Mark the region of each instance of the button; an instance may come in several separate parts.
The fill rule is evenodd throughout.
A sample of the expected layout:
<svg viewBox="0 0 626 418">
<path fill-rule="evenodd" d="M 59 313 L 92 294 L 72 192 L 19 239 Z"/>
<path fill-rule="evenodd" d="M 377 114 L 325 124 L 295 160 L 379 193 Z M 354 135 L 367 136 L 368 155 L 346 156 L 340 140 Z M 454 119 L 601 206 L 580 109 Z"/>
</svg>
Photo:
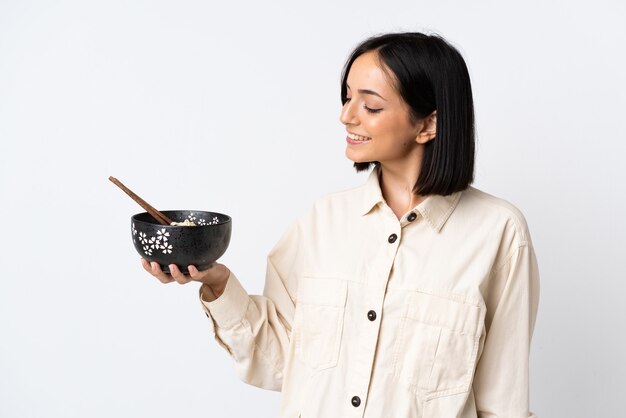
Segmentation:
<svg viewBox="0 0 626 418">
<path fill-rule="evenodd" d="M 367 314 L 367 318 L 371 321 L 375 321 L 376 317 L 376 312 L 374 310 L 370 310 Z"/>
<path fill-rule="evenodd" d="M 414 212 L 412 212 L 408 215 L 407 220 L 410 222 L 414 221 L 417 217 L 416 213 Z"/>
<path fill-rule="evenodd" d="M 397 237 L 398 236 L 394 233 L 395 234 L 391 234 L 388 239 L 389 243 L 394 243 L 396 241 Z"/>
<path fill-rule="evenodd" d="M 351 402 L 354 407 L 356 407 L 360 406 L 361 402 L 360 398 L 358 396 L 354 396 L 353 398 L 352 396 Z"/>
</svg>

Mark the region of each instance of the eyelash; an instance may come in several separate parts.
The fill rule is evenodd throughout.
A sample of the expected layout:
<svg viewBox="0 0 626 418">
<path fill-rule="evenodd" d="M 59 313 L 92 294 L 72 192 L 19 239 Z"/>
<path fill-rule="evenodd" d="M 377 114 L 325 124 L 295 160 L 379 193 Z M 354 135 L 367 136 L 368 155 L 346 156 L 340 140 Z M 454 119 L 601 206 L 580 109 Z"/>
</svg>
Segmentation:
<svg viewBox="0 0 626 418">
<path fill-rule="evenodd" d="M 372 109 L 364 105 L 364 108 L 367 112 L 371 113 L 375 113 L 374 114 L 379 112 L 383 109 Z M 351 98 L 346 98 L 346 104 L 350 99 Z"/>
</svg>

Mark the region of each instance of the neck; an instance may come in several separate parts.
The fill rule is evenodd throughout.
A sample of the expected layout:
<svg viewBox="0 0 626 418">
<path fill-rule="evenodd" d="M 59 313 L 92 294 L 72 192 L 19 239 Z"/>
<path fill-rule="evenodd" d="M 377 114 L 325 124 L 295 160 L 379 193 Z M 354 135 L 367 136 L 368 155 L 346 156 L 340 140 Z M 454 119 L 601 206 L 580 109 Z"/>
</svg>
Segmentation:
<svg viewBox="0 0 626 418">
<path fill-rule="evenodd" d="M 381 163 L 379 170 L 379 182 L 384 199 L 396 214 L 400 216 L 413 208 L 426 198 L 413 192 L 414 187 L 420 171 L 421 160 L 414 161 L 410 164 L 405 164 L 404 166 L 392 165 Z"/>
</svg>

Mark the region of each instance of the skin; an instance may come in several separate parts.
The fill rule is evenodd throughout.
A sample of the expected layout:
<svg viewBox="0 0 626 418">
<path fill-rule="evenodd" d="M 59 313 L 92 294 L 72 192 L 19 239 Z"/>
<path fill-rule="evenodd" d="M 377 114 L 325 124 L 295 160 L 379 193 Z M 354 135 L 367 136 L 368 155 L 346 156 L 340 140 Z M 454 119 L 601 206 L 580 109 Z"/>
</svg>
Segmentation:
<svg viewBox="0 0 626 418">
<path fill-rule="evenodd" d="M 182 285 L 193 281 L 205 284 L 207 289 L 210 293 L 203 292 L 202 298 L 207 301 L 211 301 L 219 297 L 223 292 L 230 274 L 230 270 L 225 265 L 218 263 L 214 263 L 206 270 L 200 271 L 193 265 L 188 266 L 189 271 L 188 275 L 183 274 L 175 264 L 170 264 L 169 267 L 171 274 L 164 273 L 157 262 L 150 263 L 142 257 L 141 261 L 144 269 L 164 284 L 176 282 Z"/>
<path fill-rule="evenodd" d="M 379 161 L 381 165 L 381 191 L 386 202 L 399 219 L 427 197 L 411 192 L 421 168 L 424 145 L 436 136 L 436 111 L 419 121 L 411 122 L 409 108 L 400 95 L 395 86 L 395 78 L 390 70 L 386 71 L 374 50 L 361 55 L 353 62 L 347 78 L 349 100 L 342 107 L 340 121 L 345 125 L 348 132 L 371 138 L 369 142 L 356 145 L 348 143 L 345 154 L 347 158 L 355 162 Z M 156 262 L 149 263 L 141 258 L 143 269 L 163 283 L 173 283 L 186 284 L 190 282 L 198 282 L 206 285 L 202 294 L 203 300 L 212 301 L 219 297 L 226 287 L 230 271 L 224 264 L 214 263 L 206 270 L 200 271 L 193 265 L 188 266 L 189 274 L 183 274 L 175 264 L 169 265 L 171 274 L 164 273 Z M 377 94 L 359 91 L 368 90 Z"/>
<path fill-rule="evenodd" d="M 340 120 L 346 127 L 347 132 L 371 138 L 370 142 L 355 144 L 347 143 L 346 157 L 355 162 L 380 161 L 382 170 L 381 179 L 381 191 L 387 204 L 399 219 L 427 197 L 411 192 L 419 174 L 423 158 L 424 145 L 436 136 L 436 111 L 424 118 L 411 123 L 410 116 L 410 108 L 402 98 L 395 86 L 395 75 L 380 62 L 376 51 L 368 51 L 357 58 L 353 63 L 347 77 L 347 101 L 341 109 Z M 367 93 L 360 90 L 368 90 L 378 94 Z"/>
</svg>

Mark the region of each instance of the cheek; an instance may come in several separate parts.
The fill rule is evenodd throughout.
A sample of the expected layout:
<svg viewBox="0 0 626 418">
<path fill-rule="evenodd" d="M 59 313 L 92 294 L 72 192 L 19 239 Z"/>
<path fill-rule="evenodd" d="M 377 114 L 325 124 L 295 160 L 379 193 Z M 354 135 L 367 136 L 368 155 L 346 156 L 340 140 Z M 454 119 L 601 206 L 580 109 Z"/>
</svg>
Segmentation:
<svg viewBox="0 0 626 418">
<path fill-rule="evenodd" d="M 389 123 L 389 121 L 379 117 L 375 118 L 369 117 L 365 124 L 368 131 L 372 136 L 385 136 L 393 132 L 393 125 Z"/>
</svg>

